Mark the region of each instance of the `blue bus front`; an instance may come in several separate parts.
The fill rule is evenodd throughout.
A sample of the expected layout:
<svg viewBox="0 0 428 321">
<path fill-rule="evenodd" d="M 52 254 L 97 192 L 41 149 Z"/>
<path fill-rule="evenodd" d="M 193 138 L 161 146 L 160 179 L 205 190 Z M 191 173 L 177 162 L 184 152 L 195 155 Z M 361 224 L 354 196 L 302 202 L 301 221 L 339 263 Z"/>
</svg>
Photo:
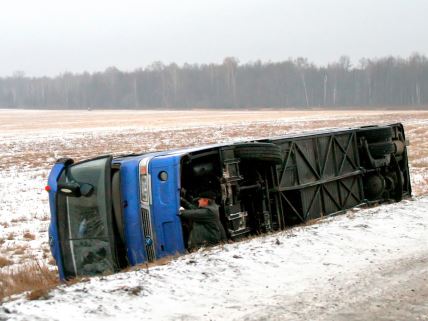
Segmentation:
<svg viewBox="0 0 428 321">
<path fill-rule="evenodd" d="M 174 155 L 151 154 L 113 159 L 110 155 L 74 164 L 71 160 L 59 161 L 52 169 L 48 180 L 51 215 L 51 222 L 49 230 L 51 251 L 56 261 L 61 279 L 69 279 L 77 276 L 113 273 L 127 266 L 148 262 L 185 251 L 181 223 L 178 216 L 180 184 L 180 156 Z"/>
</svg>

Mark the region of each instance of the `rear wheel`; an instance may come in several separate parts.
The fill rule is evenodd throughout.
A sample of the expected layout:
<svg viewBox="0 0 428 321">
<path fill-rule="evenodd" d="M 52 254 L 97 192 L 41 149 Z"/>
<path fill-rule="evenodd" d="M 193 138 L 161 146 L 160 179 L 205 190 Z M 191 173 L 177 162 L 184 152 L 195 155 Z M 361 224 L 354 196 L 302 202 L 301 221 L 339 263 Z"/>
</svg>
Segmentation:
<svg viewBox="0 0 428 321">
<path fill-rule="evenodd" d="M 235 156 L 243 160 L 247 160 L 260 161 L 267 162 L 275 164 L 282 164 L 283 158 L 282 160 L 282 155 L 280 147 L 274 144 L 270 143 L 244 143 L 235 146 Z"/>
<path fill-rule="evenodd" d="M 392 127 L 386 126 L 372 126 L 368 127 L 362 128 L 358 131 L 358 136 L 363 137 L 365 137 L 368 143 L 384 142 L 390 140 L 392 140 L 393 135 L 393 131 Z"/>
</svg>

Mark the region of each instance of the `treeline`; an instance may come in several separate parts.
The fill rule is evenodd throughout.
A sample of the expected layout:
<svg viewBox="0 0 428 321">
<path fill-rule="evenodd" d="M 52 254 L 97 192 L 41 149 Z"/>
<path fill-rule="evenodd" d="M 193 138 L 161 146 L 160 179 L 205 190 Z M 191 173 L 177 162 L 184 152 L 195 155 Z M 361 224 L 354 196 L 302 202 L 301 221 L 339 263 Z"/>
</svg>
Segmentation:
<svg viewBox="0 0 428 321">
<path fill-rule="evenodd" d="M 0 78 L 0 107 L 17 108 L 188 108 L 196 107 L 229 108 L 274 107 L 393 106 L 428 106 L 428 60 L 424 55 L 415 54 L 406 59 L 391 57 L 376 59 L 364 59 L 356 66 L 352 66 L 348 57 L 344 56 L 337 61 L 326 66 L 317 66 L 303 58 L 281 62 L 257 62 L 241 64 L 234 58 L 225 58 L 222 64 L 185 64 L 181 66 L 174 64 L 165 65 L 159 62 L 153 64 L 143 69 L 138 69 L 131 72 L 123 72 L 112 66 L 103 72 L 75 74 L 65 73 L 53 78 L 46 77 L 34 78 L 27 77 L 21 72 L 17 72 L 11 77 Z"/>
</svg>

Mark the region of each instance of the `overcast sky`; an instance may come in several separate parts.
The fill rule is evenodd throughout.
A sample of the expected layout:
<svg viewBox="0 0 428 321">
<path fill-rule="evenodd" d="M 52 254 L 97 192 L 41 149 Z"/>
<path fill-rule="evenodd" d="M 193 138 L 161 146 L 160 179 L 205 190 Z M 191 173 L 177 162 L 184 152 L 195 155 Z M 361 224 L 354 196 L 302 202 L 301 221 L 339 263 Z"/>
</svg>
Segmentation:
<svg viewBox="0 0 428 321">
<path fill-rule="evenodd" d="M 183 63 L 221 62 L 227 56 L 237 57 L 241 63 L 257 60 L 281 61 L 293 57 L 303 56 L 318 64 L 326 64 L 344 54 L 351 56 L 352 62 L 357 63 L 361 57 L 376 57 L 390 55 L 407 56 L 416 51 L 423 54 L 428 54 L 428 0 L 422 0 L 200 0 L 124 0 L 118 1 L 96 0 L 74 0 L 70 1 L 50 0 L 13 0 L 0 2 L 0 76 L 10 75 L 15 71 L 24 71 L 28 76 L 55 75 L 64 72 L 101 71 L 110 66 L 115 66 L 122 70 L 131 70 L 148 65 L 155 61 Z"/>
</svg>

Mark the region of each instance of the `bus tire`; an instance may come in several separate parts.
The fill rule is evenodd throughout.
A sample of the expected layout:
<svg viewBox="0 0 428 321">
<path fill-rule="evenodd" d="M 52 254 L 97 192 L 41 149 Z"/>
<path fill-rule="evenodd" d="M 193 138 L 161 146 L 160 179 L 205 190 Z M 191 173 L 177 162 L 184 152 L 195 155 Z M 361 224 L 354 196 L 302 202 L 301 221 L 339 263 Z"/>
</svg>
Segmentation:
<svg viewBox="0 0 428 321">
<path fill-rule="evenodd" d="M 235 150 L 235 156 L 243 160 L 250 160 L 254 161 L 267 162 L 275 164 L 282 164 L 283 159 L 280 147 L 274 144 L 270 143 L 244 143 L 236 145 Z"/>
<path fill-rule="evenodd" d="M 393 131 L 392 127 L 386 126 L 369 126 L 371 127 L 361 128 L 358 132 L 358 136 L 361 137 L 365 137 L 368 143 L 384 142 L 390 140 L 392 140 L 393 135 Z"/>
</svg>

